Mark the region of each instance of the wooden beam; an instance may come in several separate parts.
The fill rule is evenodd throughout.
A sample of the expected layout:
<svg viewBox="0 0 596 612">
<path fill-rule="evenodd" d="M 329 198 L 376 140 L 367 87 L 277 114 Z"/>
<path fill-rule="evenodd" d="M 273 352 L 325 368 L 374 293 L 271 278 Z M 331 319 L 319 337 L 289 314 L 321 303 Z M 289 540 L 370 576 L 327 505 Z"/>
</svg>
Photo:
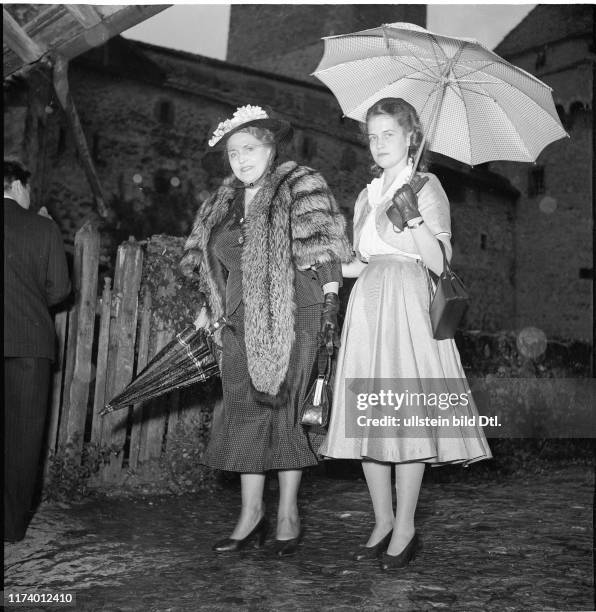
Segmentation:
<svg viewBox="0 0 596 612">
<path fill-rule="evenodd" d="M 103 17 L 100 23 L 85 30 L 55 50 L 68 59 L 72 59 L 94 47 L 101 45 L 111 38 L 157 14 L 172 5 L 123 5 L 120 9 L 107 16 Z"/>
<path fill-rule="evenodd" d="M 4 40 L 8 47 L 25 62 L 29 63 L 37 61 L 46 51 L 45 47 L 41 46 L 28 36 L 24 30 L 10 14 L 7 10 L 3 8 L 3 34 Z"/>
<path fill-rule="evenodd" d="M 97 25 L 102 21 L 102 17 L 97 12 L 92 5 L 80 4 L 65 4 L 64 7 L 76 20 L 86 28 L 89 28 Z"/>
<path fill-rule="evenodd" d="M 108 213 L 103 192 L 87 143 L 77 110 L 69 90 L 68 75 L 68 60 L 59 54 L 55 60 L 53 76 L 53 84 L 59 101 L 66 115 L 67 120 L 72 131 L 82 164 L 88 181 L 95 200 L 95 205 L 100 216 L 106 218 Z"/>
<path fill-rule="evenodd" d="M 92 48 L 103 44 L 112 37 L 164 10 L 171 5 L 125 5 L 119 6 L 111 5 L 107 7 L 112 11 L 104 15 L 102 9 L 81 5 L 49 5 L 43 10 L 22 29 L 4 8 L 3 26 L 5 45 L 10 41 L 9 50 L 5 49 L 3 61 L 4 78 L 21 69 L 23 64 L 36 61 L 47 52 L 55 53 L 71 59 Z"/>
</svg>

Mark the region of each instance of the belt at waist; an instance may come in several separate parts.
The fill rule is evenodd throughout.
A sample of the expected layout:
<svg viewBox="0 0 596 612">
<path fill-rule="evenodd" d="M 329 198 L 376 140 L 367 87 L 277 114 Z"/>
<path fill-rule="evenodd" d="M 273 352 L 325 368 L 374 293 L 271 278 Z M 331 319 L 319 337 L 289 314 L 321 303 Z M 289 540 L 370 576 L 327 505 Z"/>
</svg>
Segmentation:
<svg viewBox="0 0 596 612">
<path fill-rule="evenodd" d="M 422 259 L 418 256 L 411 256 L 400 254 L 381 254 L 370 256 L 368 264 L 381 263 L 398 262 L 403 263 L 407 263 L 418 264 Z"/>
</svg>

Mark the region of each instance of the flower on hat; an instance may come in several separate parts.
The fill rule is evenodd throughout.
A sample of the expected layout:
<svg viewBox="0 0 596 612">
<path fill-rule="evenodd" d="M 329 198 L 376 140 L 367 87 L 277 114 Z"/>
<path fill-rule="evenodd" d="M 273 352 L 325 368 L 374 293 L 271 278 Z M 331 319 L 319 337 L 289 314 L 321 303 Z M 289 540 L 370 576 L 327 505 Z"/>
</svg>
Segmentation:
<svg viewBox="0 0 596 612">
<path fill-rule="evenodd" d="M 261 119 L 268 119 L 268 115 L 261 107 L 257 106 L 245 105 L 246 106 L 239 107 L 233 115 L 231 119 L 227 119 L 219 123 L 211 138 L 208 142 L 209 146 L 212 147 L 227 133 L 241 125 L 250 121 Z"/>
</svg>

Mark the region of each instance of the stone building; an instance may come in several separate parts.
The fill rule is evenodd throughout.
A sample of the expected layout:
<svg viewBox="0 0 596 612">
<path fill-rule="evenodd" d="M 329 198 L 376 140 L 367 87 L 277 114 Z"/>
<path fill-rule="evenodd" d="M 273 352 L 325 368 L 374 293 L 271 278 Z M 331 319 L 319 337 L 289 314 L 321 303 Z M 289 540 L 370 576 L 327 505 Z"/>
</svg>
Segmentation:
<svg viewBox="0 0 596 612">
<path fill-rule="evenodd" d="M 539 5 L 496 47 L 495 52 L 514 64 L 533 74 L 552 87 L 556 106 L 569 138 L 552 143 L 541 154 L 535 164 L 491 163 L 491 169 L 505 176 L 520 193 L 515 219 L 516 299 L 516 327 L 533 326 L 543 330 L 548 337 L 559 337 L 590 341 L 593 334 L 594 232 L 593 163 L 594 22 L 594 5 L 569 4 L 565 5 Z"/>
<path fill-rule="evenodd" d="M 268 104 L 294 124 L 296 134 L 288 157 L 322 171 L 348 220 L 358 192 L 370 180 L 368 152 L 355 121 L 344 119 L 330 90 L 315 82 L 118 38 L 72 61 L 69 74 L 71 90 L 112 215 L 103 222 L 103 244 L 105 257 L 113 256 L 117 243 L 133 234 L 138 240 L 159 232 L 184 236 L 189 230 L 197 206 L 225 173 L 220 156 L 206 151 L 208 137 L 217 123 L 241 104 Z M 472 169 L 447 158 L 431 157 L 431 169 L 440 177 L 452 204 L 454 255 L 453 265 L 468 285 L 474 298 L 465 323 L 467 328 L 491 331 L 513 328 L 516 314 L 514 220 L 518 192 L 504 179 L 484 169 Z M 93 215 L 91 194 L 62 114 L 57 109 L 48 115 L 45 127 L 45 171 L 38 206 L 45 205 L 58 222 L 69 243 L 85 218 Z M 340 25 L 353 29 L 377 25 L 376 21 L 365 25 L 354 21 Z M 372 15 L 382 21 L 406 19 L 406 15 L 384 17 Z M 17 111 L 9 105 L 4 116 Z"/>
<path fill-rule="evenodd" d="M 343 34 L 378 26 L 383 23 L 410 22 L 424 27 L 426 23 L 426 4 L 366 4 L 326 5 L 282 4 L 272 5 L 246 4 L 234 6 L 231 12 L 227 57 L 227 61 L 239 65 L 247 66 L 300 79 L 320 83 L 317 79 L 309 76 L 315 69 L 323 54 L 322 37 Z"/>
</svg>

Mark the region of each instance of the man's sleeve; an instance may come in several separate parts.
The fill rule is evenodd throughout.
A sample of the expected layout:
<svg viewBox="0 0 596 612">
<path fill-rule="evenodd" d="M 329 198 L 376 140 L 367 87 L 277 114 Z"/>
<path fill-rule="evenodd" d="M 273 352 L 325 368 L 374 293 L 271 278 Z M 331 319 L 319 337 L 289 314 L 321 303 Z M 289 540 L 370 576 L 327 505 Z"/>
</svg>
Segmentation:
<svg viewBox="0 0 596 612">
<path fill-rule="evenodd" d="M 51 306 L 60 303 L 69 295 L 71 288 L 66 257 L 64 249 L 62 236 L 56 224 L 52 220 L 50 232 L 50 245 L 46 278 L 46 296 L 48 305 Z"/>
</svg>

